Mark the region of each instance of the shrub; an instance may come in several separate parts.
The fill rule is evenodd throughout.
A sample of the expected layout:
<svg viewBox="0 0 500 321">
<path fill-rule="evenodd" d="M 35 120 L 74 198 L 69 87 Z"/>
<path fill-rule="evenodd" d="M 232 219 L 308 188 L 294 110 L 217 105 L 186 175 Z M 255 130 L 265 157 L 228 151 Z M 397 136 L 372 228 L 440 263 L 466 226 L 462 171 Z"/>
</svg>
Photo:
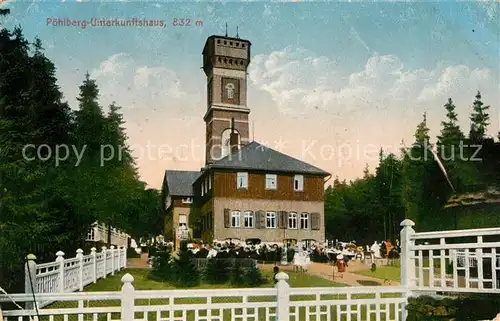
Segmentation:
<svg viewBox="0 0 500 321">
<path fill-rule="evenodd" d="M 458 321 L 464 321 L 488 319 L 492 319 L 497 315 L 500 304 L 500 295 L 472 295 L 460 297 L 457 299 L 437 299 L 427 296 L 423 296 L 416 298 L 409 298 L 408 311 L 408 316 L 407 321 L 447 321 L 451 319 Z"/>
<path fill-rule="evenodd" d="M 187 246 L 187 242 L 183 241 L 180 246 L 179 257 L 175 261 L 176 282 L 181 286 L 185 286 L 189 287 L 198 285 L 200 282 L 200 276 L 198 271 L 193 261 L 193 257 L 192 252 L 188 250 Z"/>
<path fill-rule="evenodd" d="M 127 248 L 127 258 L 139 258 L 142 256 L 136 252 L 135 248 Z"/>
<path fill-rule="evenodd" d="M 152 268 L 149 274 L 149 278 L 159 281 L 168 282 L 175 280 L 175 274 L 176 270 L 173 262 L 171 253 L 167 248 L 162 251 L 156 251 L 155 257 L 151 258 Z"/>
<path fill-rule="evenodd" d="M 266 281 L 261 272 L 256 265 L 254 265 L 244 270 L 246 271 L 245 272 L 244 277 L 245 281 L 245 285 L 252 287 L 256 287 L 261 285 L 265 283 Z"/>
<path fill-rule="evenodd" d="M 235 259 L 231 267 L 230 272 L 230 280 L 231 284 L 236 285 L 244 285 L 246 280 L 245 281 L 244 272 L 245 272 L 240 263 L 238 259 Z"/>
<path fill-rule="evenodd" d="M 203 272 L 203 277 L 206 282 L 212 284 L 222 284 L 228 282 L 229 278 L 230 269 L 231 267 L 228 263 L 227 259 L 222 259 L 214 257 L 207 260 L 207 264 Z"/>
</svg>

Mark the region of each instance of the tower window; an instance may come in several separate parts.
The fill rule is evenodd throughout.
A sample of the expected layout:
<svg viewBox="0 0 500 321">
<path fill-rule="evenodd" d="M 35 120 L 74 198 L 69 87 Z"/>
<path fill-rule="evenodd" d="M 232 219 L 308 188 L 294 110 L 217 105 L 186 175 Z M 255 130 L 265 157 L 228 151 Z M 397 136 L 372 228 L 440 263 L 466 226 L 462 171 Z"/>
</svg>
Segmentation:
<svg viewBox="0 0 500 321">
<path fill-rule="evenodd" d="M 219 62 L 221 62 L 221 58 L 219 56 L 218 61 Z"/>
<path fill-rule="evenodd" d="M 217 40 L 217 43 L 220 44 L 220 40 Z"/>
<path fill-rule="evenodd" d="M 230 58 L 229 63 L 232 64 L 233 60 L 232 62 L 232 58 L 231 60 Z"/>
<path fill-rule="evenodd" d="M 228 99 L 234 99 L 234 85 L 233 83 L 229 83 L 225 86 L 226 94 Z"/>
<path fill-rule="evenodd" d="M 224 63 L 227 63 L 227 58 L 224 58 Z"/>
<path fill-rule="evenodd" d="M 233 44 L 233 42 L 230 42 L 231 47 Z"/>
<path fill-rule="evenodd" d="M 242 48 L 246 47 L 245 46 L 245 44 L 242 44 Z"/>
<path fill-rule="evenodd" d="M 224 45 L 227 45 L 227 41 L 224 41 Z"/>
<path fill-rule="evenodd" d="M 235 43 L 236 47 L 240 46 L 239 45 L 239 43 Z"/>
<path fill-rule="evenodd" d="M 240 65 L 243 65 L 243 60 L 241 60 L 240 63 Z"/>
</svg>

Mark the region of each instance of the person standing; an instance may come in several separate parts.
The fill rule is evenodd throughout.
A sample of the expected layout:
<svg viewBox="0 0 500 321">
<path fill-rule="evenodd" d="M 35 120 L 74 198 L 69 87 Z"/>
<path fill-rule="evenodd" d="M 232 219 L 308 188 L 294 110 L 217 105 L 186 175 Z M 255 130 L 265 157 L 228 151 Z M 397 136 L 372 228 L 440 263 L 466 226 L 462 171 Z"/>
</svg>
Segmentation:
<svg viewBox="0 0 500 321">
<path fill-rule="evenodd" d="M 344 259 L 344 257 L 343 255 L 339 255 L 337 258 L 337 267 L 338 273 L 339 273 L 341 278 L 343 278 L 343 273 L 347 272 L 346 271 L 347 265 Z"/>
</svg>

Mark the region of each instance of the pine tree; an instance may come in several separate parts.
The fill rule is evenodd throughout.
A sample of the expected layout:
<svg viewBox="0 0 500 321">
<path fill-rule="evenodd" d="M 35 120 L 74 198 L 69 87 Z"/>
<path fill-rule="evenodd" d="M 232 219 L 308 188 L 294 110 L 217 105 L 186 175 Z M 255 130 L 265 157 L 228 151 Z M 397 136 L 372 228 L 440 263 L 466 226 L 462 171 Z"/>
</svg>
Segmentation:
<svg viewBox="0 0 500 321">
<path fill-rule="evenodd" d="M 447 112 L 446 114 L 447 120 L 441 122 L 442 127 L 440 136 L 438 136 L 438 145 L 449 146 L 457 146 L 464 140 L 464 135 L 460 129 L 459 125 L 457 124 L 458 120 L 457 115 L 455 111 L 456 108 L 451 98 L 449 98 L 447 103 L 444 106 Z"/>
<path fill-rule="evenodd" d="M 234 259 L 230 271 L 230 281 L 232 285 L 240 286 L 244 284 L 245 284 L 244 270 L 241 265 L 239 259 Z"/>
<path fill-rule="evenodd" d="M 369 169 L 369 165 L 367 164 L 365 164 L 365 167 L 363 171 L 363 178 L 366 179 L 370 179 L 368 178 L 373 177 L 373 175 L 371 175 Z"/>
<path fill-rule="evenodd" d="M 228 263 L 228 259 L 214 257 L 209 259 L 208 259 L 206 267 L 204 271 L 204 280 L 211 284 L 223 284 L 229 281 L 229 274 L 231 266 Z"/>
<path fill-rule="evenodd" d="M 469 137 L 473 142 L 477 142 L 482 141 L 485 137 L 487 129 L 490 123 L 489 122 L 490 117 L 487 112 L 490 106 L 485 106 L 481 99 L 481 93 L 478 91 L 477 95 L 475 96 L 475 100 L 472 107 L 473 109 L 470 116 L 471 123 L 471 127 Z"/>
<path fill-rule="evenodd" d="M 90 162 L 93 165 L 100 165 L 101 161 L 101 146 L 103 145 L 104 131 L 104 125 L 105 121 L 102 109 L 98 103 L 99 90 L 95 80 L 91 79 L 89 74 L 87 73 L 83 82 L 80 86 L 80 94 L 77 99 L 79 103 L 79 109 L 76 113 L 76 133 L 78 141 L 80 147 L 86 147 L 86 160 Z"/>
<path fill-rule="evenodd" d="M 172 262 L 172 257 L 171 252 L 167 249 L 161 249 L 155 253 L 154 257 L 152 260 L 152 268 L 150 274 L 153 279 L 160 280 L 166 282 L 170 282 L 175 280 L 175 268 Z"/>
<path fill-rule="evenodd" d="M 192 260 L 192 253 L 188 250 L 186 241 L 182 241 L 180 246 L 179 255 L 178 259 L 175 262 L 177 282 L 180 286 L 192 287 L 198 285 L 200 281 L 200 276 L 198 271 L 195 265 Z"/>
<path fill-rule="evenodd" d="M 244 274 L 244 284 L 250 287 L 257 287 L 265 283 L 265 279 L 262 274 L 260 270 L 256 265 L 253 265 L 245 269 Z"/>
</svg>

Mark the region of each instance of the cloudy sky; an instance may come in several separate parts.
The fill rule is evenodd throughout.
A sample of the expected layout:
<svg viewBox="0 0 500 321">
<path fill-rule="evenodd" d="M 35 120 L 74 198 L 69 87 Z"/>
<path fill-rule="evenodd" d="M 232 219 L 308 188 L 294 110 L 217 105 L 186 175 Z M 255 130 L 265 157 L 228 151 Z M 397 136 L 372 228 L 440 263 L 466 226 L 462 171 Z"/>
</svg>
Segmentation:
<svg viewBox="0 0 500 321">
<path fill-rule="evenodd" d="M 28 39 L 38 36 L 42 39 L 47 55 L 56 64 L 59 83 L 66 98 L 75 109 L 78 87 L 88 69 L 101 88 L 101 103 L 105 109 L 113 100 L 123 107 L 130 143 L 134 147 L 142 178 L 154 187 L 159 187 L 166 169 L 198 170 L 204 163 L 204 123 L 202 118 L 206 109 L 206 89 L 201 52 L 207 37 L 214 34 L 224 35 L 227 21 L 230 36 L 235 36 L 238 25 L 240 37 L 252 41 L 252 61 L 248 70 L 249 86 L 248 106 L 251 110 L 251 138 L 283 152 L 318 166 L 341 178 L 352 179 L 361 175 L 365 164 L 375 167 L 379 147 L 398 152 L 402 139 L 410 145 L 416 125 L 426 111 L 433 136 L 437 135 L 444 113 L 443 105 L 450 96 L 456 103 L 462 128 L 468 132 L 468 115 L 477 89 L 483 93 L 483 101 L 491 106 L 490 136 L 499 131 L 500 16 L 499 2 L 455 3 L 451 2 L 373 3 L 296 2 L 292 3 L 248 2 L 77 2 L 73 1 L 32 3 L 8 0 L 2 7 L 11 9 L 11 16 L 2 20 L 5 26 L 21 25 Z M 93 19 L 134 19 L 164 20 L 166 27 L 68 27 L 47 25 L 48 19 L 89 20 Z M 173 18 L 192 20 L 190 27 L 172 26 Z"/>
</svg>

